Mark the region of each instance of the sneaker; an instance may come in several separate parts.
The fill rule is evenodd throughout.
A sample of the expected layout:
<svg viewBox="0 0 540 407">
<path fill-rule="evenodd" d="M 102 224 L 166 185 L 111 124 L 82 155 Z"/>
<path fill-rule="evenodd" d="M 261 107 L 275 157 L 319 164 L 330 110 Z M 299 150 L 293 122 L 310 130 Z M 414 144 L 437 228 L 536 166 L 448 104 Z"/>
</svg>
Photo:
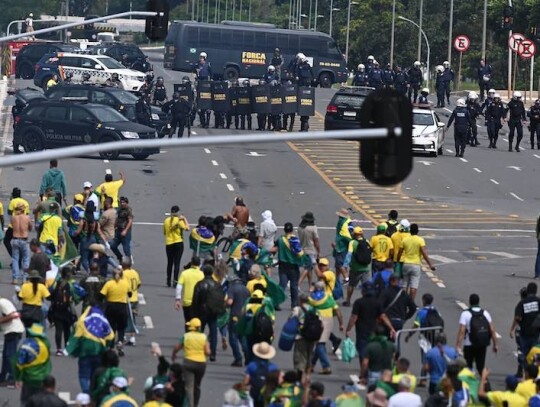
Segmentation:
<svg viewBox="0 0 540 407">
<path fill-rule="evenodd" d="M 351 305 L 350 302 L 351 301 L 344 301 L 342 304 L 343 307 L 349 307 Z"/>
<path fill-rule="evenodd" d="M 343 339 L 338 338 L 335 342 L 332 343 L 333 353 L 335 354 L 336 352 L 339 348 L 341 344 L 342 340 Z"/>
<path fill-rule="evenodd" d="M 63 350 L 57 350 L 56 355 L 57 356 L 64 356 L 64 354 Z"/>
<path fill-rule="evenodd" d="M 133 348 L 136 344 L 136 340 L 135 337 L 130 337 L 128 341 L 126 342 L 126 346 L 133 346 Z"/>
<path fill-rule="evenodd" d="M 233 363 L 231 363 L 231 366 L 234 367 L 243 367 L 243 364 L 241 360 L 236 360 L 238 361 L 233 361 Z"/>
<path fill-rule="evenodd" d="M 324 375 L 331 375 L 332 373 L 332 372 L 331 368 L 323 368 L 319 373 L 319 374 Z"/>
</svg>

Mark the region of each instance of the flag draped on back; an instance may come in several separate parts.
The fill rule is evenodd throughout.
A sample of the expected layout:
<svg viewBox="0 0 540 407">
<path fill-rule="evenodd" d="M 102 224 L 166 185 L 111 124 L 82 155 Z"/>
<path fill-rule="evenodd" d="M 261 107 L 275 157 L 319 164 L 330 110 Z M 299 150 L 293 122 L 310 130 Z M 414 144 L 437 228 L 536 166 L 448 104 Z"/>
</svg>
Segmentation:
<svg viewBox="0 0 540 407">
<path fill-rule="evenodd" d="M 67 226 L 64 226 L 63 231 L 64 229 L 64 235 L 65 241 L 57 254 L 56 259 L 53 259 L 58 266 L 61 267 L 66 265 L 80 256 L 79 253 L 68 232 Z"/>
<path fill-rule="evenodd" d="M 76 323 L 74 332 L 70 338 L 66 347 L 67 352 L 72 356 L 77 357 L 82 357 L 96 355 L 102 353 L 107 348 L 109 343 L 114 340 L 114 333 L 102 310 L 98 307 L 94 306 L 88 306 Z"/>
<path fill-rule="evenodd" d="M 267 274 L 263 269 L 262 274 L 265 279 L 267 283 L 267 287 L 266 294 L 272 301 L 274 308 L 278 307 L 285 301 L 287 297 L 285 292 L 282 287 L 278 284 L 271 278 Z"/>
<path fill-rule="evenodd" d="M 200 227 L 193 228 L 189 236 L 190 248 L 197 253 L 208 252 L 214 249 L 216 241 L 214 234 L 210 230 L 203 226 L 198 226 Z"/>
</svg>

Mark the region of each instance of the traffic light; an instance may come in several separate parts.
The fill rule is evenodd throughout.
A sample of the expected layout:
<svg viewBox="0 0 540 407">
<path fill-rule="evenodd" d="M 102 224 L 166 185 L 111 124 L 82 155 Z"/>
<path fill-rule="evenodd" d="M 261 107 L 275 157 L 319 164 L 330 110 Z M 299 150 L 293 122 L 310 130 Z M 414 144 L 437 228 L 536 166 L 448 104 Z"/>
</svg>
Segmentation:
<svg viewBox="0 0 540 407">
<path fill-rule="evenodd" d="M 391 134 L 387 139 L 361 140 L 360 157 L 360 169 L 364 175 L 370 182 L 380 185 L 392 185 L 403 181 L 411 172 L 413 163 L 412 150 L 412 135 L 413 123 L 412 106 L 409 99 L 394 89 L 382 89 L 370 93 L 365 100 L 361 109 L 361 128 L 386 128 L 391 131 L 395 128 L 401 128 L 401 135 Z"/>
<path fill-rule="evenodd" d="M 145 33 L 148 38 L 152 41 L 164 40 L 166 38 L 168 30 L 169 10 L 169 5 L 167 0 L 148 0 L 146 9 L 148 11 L 160 13 L 159 15 L 146 18 Z"/>
<path fill-rule="evenodd" d="M 512 29 L 513 19 L 513 7 L 507 5 L 507 6 L 504 7 L 503 14 L 503 28 L 506 29 Z"/>
</svg>

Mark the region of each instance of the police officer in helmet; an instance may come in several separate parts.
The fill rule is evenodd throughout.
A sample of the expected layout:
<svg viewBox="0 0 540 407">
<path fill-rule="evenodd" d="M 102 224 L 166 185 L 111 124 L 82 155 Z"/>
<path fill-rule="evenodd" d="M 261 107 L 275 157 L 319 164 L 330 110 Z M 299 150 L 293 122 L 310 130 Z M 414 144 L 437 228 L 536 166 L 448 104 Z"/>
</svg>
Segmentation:
<svg viewBox="0 0 540 407">
<path fill-rule="evenodd" d="M 445 106 L 445 87 L 446 85 L 444 81 L 444 67 L 440 65 L 436 66 L 436 84 L 437 106 L 439 108 L 444 108 Z"/>
<path fill-rule="evenodd" d="M 313 82 L 314 76 L 312 68 L 308 61 L 307 57 L 303 56 L 301 59 L 299 64 L 297 68 L 297 74 L 298 86 L 311 86 L 312 82 Z"/>
<path fill-rule="evenodd" d="M 265 83 L 272 85 L 277 81 L 276 72 L 276 70 L 274 66 L 273 65 L 269 65 L 267 71 L 263 76 L 263 79 Z"/>
<path fill-rule="evenodd" d="M 471 147 L 475 147 L 481 144 L 478 141 L 477 136 L 478 130 L 476 124 L 476 120 L 480 113 L 481 108 L 478 100 L 478 96 L 475 91 L 471 91 L 468 95 L 467 100 L 467 108 L 472 119 L 475 125 L 470 126 L 468 130 L 468 142 Z"/>
<path fill-rule="evenodd" d="M 354 78 L 353 76 L 352 85 L 355 86 L 368 86 L 369 84 L 369 80 L 367 72 L 366 74 L 365 65 L 363 64 L 359 64 L 357 68 L 357 73 L 356 71 Z"/>
<path fill-rule="evenodd" d="M 153 73 L 148 73 L 145 77 L 144 82 L 139 91 L 148 95 L 151 95 L 153 89 L 154 83 L 153 84 L 154 77 Z"/>
<path fill-rule="evenodd" d="M 420 89 L 423 80 L 422 73 L 420 68 L 421 64 L 419 61 L 415 61 L 412 68 L 408 72 L 408 82 L 409 80 L 408 96 L 412 103 L 416 103 L 417 101 L 418 93 Z"/>
<path fill-rule="evenodd" d="M 385 88 L 392 88 L 394 84 L 394 72 L 392 69 L 391 64 L 388 63 L 382 73 L 382 77 L 383 83 Z"/>
<path fill-rule="evenodd" d="M 371 70 L 369 72 L 369 80 L 370 86 L 374 87 L 375 89 L 379 89 L 383 88 L 384 84 L 383 83 L 383 73 L 379 66 L 379 64 L 377 61 L 373 61 L 373 66 Z"/>
<path fill-rule="evenodd" d="M 246 128 L 246 120 L 247 122 L 247 128 L 248 130 L 252 130 L 252 114 L 250 113 L 248 114 L 240 114 L 240 126 L 241 130 L 245 130 Z M 246 78 L 242 83 L 242 87 L 247 88 L 251 87 L 250 86 L 250 81 Z M 250 103 L 247 104 L 251 107 Z M 238 103 L 242 102 L 240 101 L 240 99 Z"/>
<path fill-rule="evenodd" d="M 176 132 L 178 127 L 178 138 L 183 138 L 184 129 L 189 120 L 190 110 L 191 112 L 191 107 L 189 103 L 186 99 L 180 97 L 180 93 L 174 91 L 172 100 L 166 102 L 162 109 L 165 111 L 170 112 L 171 120 L 170 122 L 171 128 L 169 135 L 169 138 L 172 138 Z M 190 133 L 188 131 L 188 138 L 190 137 Z"/>
<path fill-rule="evenodd" d="M 212 78 L 212 71 L 211 66 L 207 59 L 207 55 L 206 52 L 201 52 L 199 56 L 199 61 L 196 67 L 197 78 L 200 80 L 211 80 Z"/>
<path fill-rule="evenodd" d="M 467 109 L 465 99 L 461 98 L 457 100 L 457 105 L 451 115 L 447 125 L 447 129 L 455 120 L 454 129 L 454 137 L 455 143 L 456 157 L 463 157 L 467 140 L 467 131 L 470 126 L 475 125 Z"/>
<path fill-rule="evenodd" d="M 496 143 L 498 139 L 498 135 L 499 131 L 502 127 L 501 120 L 505 117 L 506 113 L 505 109 L 501 101 L 499 93 L 494 92 L 492 98 L 491 102 L 488 106 L 486 110 L 485 115 L 488 127 L 488 135 L 490 142 L 488 148 L 497 148 Z"/>
<path fill-rule="evenodd" d="M 279 48 L 275 48 L 273 56 L 271 60 L 270 64 L 275 67 L 275 71 L 276 79 L 277 81 L 281 81 L 281 69 L 284 62 Z"/>
<path fill-rule="evenodd" d="M 401 66 L 397 65 L 399 66 L 396 66 L 396 71 L 394 74 L 394 88 L 399 92 L 404 95 L 406 95 L 407 91 L 408 83 L 408 77 L 407 73 L 402 70 Z"/>
<path fill-rule="evenodd" d="M 418 104 L 421 105 L 429 105 L 429 102 L 427 98 L 429 94 L 429 89 L 427 88 L 423 88 L 420 93 L 420 95 L 418 98 Z"/>
<path fill-rule="evenodd" d="M 160 76 L 157 79 L 155 86 L 153 87 L 152 94 L 152 104 L 156 106 L 163 106 L 167 101 L 167 95 L 166 88 L 164 84 L 164 78 Z"/>
<path fill-rule="evenodd" d="M 448 61 L 444 61 L 443 64 L 443 78 L 442 78 L 444 85 L 444 89 L 448 105 L 450 105 L 450 82 L 455 80 L 454 79 L 454 71 L 450 68 L 450 64 Z"/>
<path fill-rule="evenodd" d="M 505 119 L 508 123 L 509 129 L 509 151 L 512 151 L 512 148 L 515 131 L 517 130 L 517 138 L 515 148 L 515 152 L 520 152 L 519 145 L 523 137 L 523 123 L 527 123 L 526 120 L 526 113 L 523 101 L 521 99 L 521 93 L 517 91 L 514 91 L 512 100 L 508 103 L 507 108 L 505 115 Z M 506 118 L 506 114 L 510 115 Z"/>
<path fill-rule="evenodd" d="M 191 89 L 191 93 L 189 96 L 189 100 L 191 104 L 191 108 L 189 124 L 188 129 L 188 135 L 189 137 L 191 127 L 193 126 L 197 111 L 196 102 L 195 91 L 192 87 Z M 190 76 L 183 76 L 182 79 L 181 83 L 184 84 L 189 84 L 191 87 L 191 81 L 189 77 Z"/>
<path fill-rule="evenodd" d="M 534 149 L 534 143 L 535 135 L 536 133 L 537 147 L 540 151 L 540 99 L 537 99 L 534 104 L 529 110 L 528 115 L 530 119 L 530 124 L 529 128 L 530 132 L 530 141 L 531 149 Z"/>
<path fill-rule="evenodd" d="M 135 107 L 136 113 L 136 118 L 138 123 L 148 126 L 151 126 L 152 119 L 151 118 L 151 109 L 149 101 L 149 96 L 143 93 L 141 93 Z"/>
</svg>

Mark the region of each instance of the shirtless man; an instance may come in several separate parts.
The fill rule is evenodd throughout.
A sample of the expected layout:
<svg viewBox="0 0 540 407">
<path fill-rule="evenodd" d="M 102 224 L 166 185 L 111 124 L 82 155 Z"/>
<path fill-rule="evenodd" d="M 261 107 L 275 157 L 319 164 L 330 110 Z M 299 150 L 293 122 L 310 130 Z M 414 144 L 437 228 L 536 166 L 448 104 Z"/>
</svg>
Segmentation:
<svg viewBox="0 0 540 407">
<path fill-rule="evenodd" d="M 15 207 L 15 211 L 11 218 L 11 222 L 13 230 L 13 237 L 11 243 L 13 251 L 12 258 L 12 284 L 17 284 L 23 280 L 23 277 L 19 266 L 22 265 L 22 270 L 26 270 L 29 266 L 30 256 L 30 252 L 28 238 L 29 233 L 32 229 L 31 217 L 25 214 L 25 205 L 21 203 Z"/>
<path fill-rule="evenodd" d="M 225 215 L 225 220 L 234 222 L 234 227 L 233 236 L 236 236 L 238 230 L 247 226 L 248 221 L 249 223 L 250 213 L 249 208 L 246 206 L 242 197 L 235 197 L 235 206 L 233 206 L 231 213 Z"/>
</svg>

